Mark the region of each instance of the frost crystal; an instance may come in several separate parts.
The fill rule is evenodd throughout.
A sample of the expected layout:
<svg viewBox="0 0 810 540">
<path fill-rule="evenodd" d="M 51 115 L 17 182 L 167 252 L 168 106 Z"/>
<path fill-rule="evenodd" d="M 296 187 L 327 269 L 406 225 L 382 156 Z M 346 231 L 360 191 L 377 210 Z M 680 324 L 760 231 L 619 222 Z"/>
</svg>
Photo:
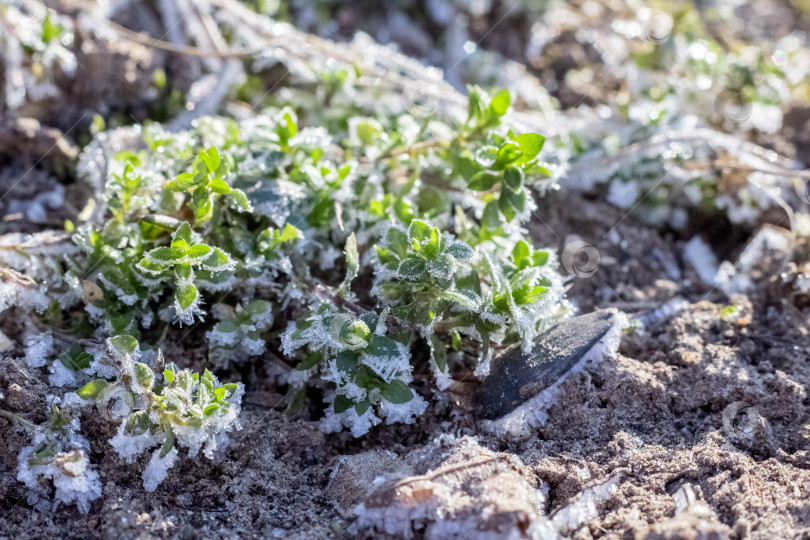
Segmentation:
<svg viewBox="0 0 810 540">
<path fill-rule="evenodd" d="M 41 367 L 45 365 L 49 356 L 53 353 L 53 336 L 49 331 L 35 334 L 29 334 L 25 341 L 25 361 L 31 367 Z"/>
<path fill-rule="evenodd" d="M 178 456 L 178 449 L 172 448 L 165 456 L 161 457 L 161 452 L 159 449 L 154 451 L 150 460 L 143 474 L 143 487 L 148 492 L 154 492 L 158 486 L 168 476 L 168 470 L 174 466 Z"/>
</svg>

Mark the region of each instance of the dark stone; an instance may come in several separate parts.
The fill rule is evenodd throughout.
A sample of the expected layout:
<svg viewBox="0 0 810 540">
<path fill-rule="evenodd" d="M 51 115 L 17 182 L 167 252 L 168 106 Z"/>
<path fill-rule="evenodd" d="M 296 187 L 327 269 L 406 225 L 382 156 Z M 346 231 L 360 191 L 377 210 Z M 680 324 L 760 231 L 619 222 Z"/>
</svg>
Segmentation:
<svg viewBox="0 0 810 540">
<path fill-rule="evenodd" d="M 497 419 L 509 413 L 553 384 L 565 374 L 606 335 L 616 321 L 615 313 L 608 311 L 597 311 L 564 321 L 544 332 L 536 338 L 532 352 L 524 356 L 521 346 L 513 347 L 494 359 L 490 374 L 483 382 L 478 392 L 477 415 L 485 419 Z"/>
</svg>

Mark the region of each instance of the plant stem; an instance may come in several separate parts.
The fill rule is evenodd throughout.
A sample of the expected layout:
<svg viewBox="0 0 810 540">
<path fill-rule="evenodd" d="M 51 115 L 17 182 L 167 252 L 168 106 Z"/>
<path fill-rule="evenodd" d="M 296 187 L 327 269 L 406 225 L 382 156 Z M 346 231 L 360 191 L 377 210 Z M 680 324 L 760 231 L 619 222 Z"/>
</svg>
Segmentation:
<svg viewBox="0 0 810 540">
<path fill-rule="evenodd" d="M 29 428 L 33 428 L 37 426 L 32 422 L 17 414 L 0 408 L 0 416 L 6 417 L 8 419 L 15 425 L 22 425 Z"/>
</svg>

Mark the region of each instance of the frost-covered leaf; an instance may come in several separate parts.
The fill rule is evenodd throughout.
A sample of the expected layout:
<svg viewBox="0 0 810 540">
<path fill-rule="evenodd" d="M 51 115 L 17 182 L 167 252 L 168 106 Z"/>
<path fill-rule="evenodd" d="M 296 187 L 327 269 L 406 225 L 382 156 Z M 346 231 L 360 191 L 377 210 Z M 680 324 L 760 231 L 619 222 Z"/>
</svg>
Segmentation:
<svg viewBox="0 0 810 540">
<path fill-rule="evenodd" d="M 416 257 L 408 257 L 399 266 L 398 273 L 403 279 L 416 280 L 420 278 L 425 274 L 427 266 L 427 262 L 423 259 Z"/>
<path fill-rule="evenodd" d="M 138 349 L 138 341 L 133 336 L 125 335 L 121 335 L 110 338 L 109 342 L 117 353 L 123 356 L 129 356 L 134 354 Z"/>
<path fill-rule="evenodd" d="M 406 383 L 398 379 L 395 379 L 381 387 L 381 393 L 383 397 L 392 403 L 397 404 L 401 404 L 409 402 L 414 396 L 413 392 Z"/>
<path fill-rule="evenodd" d="M 449 244 L 444 252 L 459 261 L 466 261 L 472 258 L 474 251 L 470 246 L 463 242 L 455 241 Z"/>
<path fill-rule="evenodd" d="M 185 309 L 192 305 L 197 298 L 198 294 L 197 288 L 192 284 L 186 284 L 178 287 L 176 290 L 175 296 L 181 308 Z"/>
</svg>

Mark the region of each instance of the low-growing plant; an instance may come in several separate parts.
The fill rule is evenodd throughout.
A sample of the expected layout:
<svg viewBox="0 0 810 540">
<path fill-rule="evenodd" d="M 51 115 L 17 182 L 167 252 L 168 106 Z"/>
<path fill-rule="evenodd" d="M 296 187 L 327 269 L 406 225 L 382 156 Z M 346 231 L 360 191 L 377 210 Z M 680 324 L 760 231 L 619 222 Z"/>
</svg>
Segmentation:
<svg viewBox="0 0 810 540">
<path fill-rule="evenodd" d="M 98 379 L 89 382 L 76 392 L 84 400 L 94 402 L 98 411 L 115 421 L 120 421 L 118 432 L 110 442 L 118 454 L 129 462 L 146 450 L 158 446 L 143 474 L 144 490 L 154 491 L 177 459 L 179 447 L 187 448 L 189 457 L 195 457 L 202 448 L 205 457 L 213 458 L 215 449 L 227 442 L 227 433 L 240 427 L 237 419 L 244 390 L 241 383 L 222 384 L 208 369 L 201 374 L 178 368 L 173 362 L 163 367 L 162 376 L 157 376 L 151 367 L 139 361 L 140 353 L 138 341 L 131 336 L 116 336 L 108 340 L 108 363 L 119 371 L 114 380 Z M 159 353 L 155 363 L 159 368 L 164 361 Z"/>
<path fill-rule="evenodd" d="M 428 363 L 440 390 L 449 386 L 453 359 L 470 352 L 478 359 L 477 375 L 486 376 L 494 348 L 521 341 L 528 351 L 536 333 L 566 313 L 563 281 L 547 251 L 533 248 L 522 226 L 536 207 L 529 189 L 548 183 L 549 171 L 538 158 L 545 139 L 536 133 L 515 133 L 502 121 L 511 104 L 508 91 L 492 95 L 471 86 L 467 119 L 457 124 L 402 115 L 348 116 L 345 131 L 300 126 L 293 108 L 285 107 L 240 123 L 218 118 L 204 119 L 189 133 L 170 133 L 150 125 L 143 134 L 148 150 L 122 152 L 112 164 L 106 196 L 113 218 L 103 226 L 82 226 L 74 236 L 97 270 L 100 296 L 87 308 L 103 334 L 138 334 L 156 319 L 182 324 L 206 323 L 210 359 L 219 367 L 242 363 L 265 352 L 273 324 L 284 330 L 280 349 L 298 365 L 280 378 L 289 386 L 290 410 L 299 410 L 306 383 L 327 384 L 327 400 L 331 403 L 324 426 L 332 431 L 346 425 L 358 436 L 381 419 L 410 422 L 425 409 L 425 401 L 409 386 L 414 363 Z M 412 358 L 411 349 L 419 339 L 427 343 L 430 358 Z"/>
<path fill-rule="evenodd" d="M 528 350 L 536 333 L 568 314 L 564 283 L 548 250 L 534 248 L 523 226 L 536 207 L 530 189 L 550 186 L 549 172 L 539 157 L 544 138 L 535 133 L 515 133 L 503 119 L 511 103 L 507 91 L 493 95 L 471 86 L 468 116 L 463 122 L 390 113 L 363 116 L 348 108 L 340 120 L 333 109 L 326 128 L 302 125 L 290 104 L 238 122 L 222 118 L 203 118 L 188 132 L 167 132 L 157 125 L 145 126 L 140 149 L 122 151 L 109 161 L 104 177 L 92 164 L 106 135 L 86 149 L 80 166 L 91 184 L 103 185 L 104 220 L 77 226 L 71 235 L 78 250 L 64 256 L 65 276 L 49 291 L 51 304 L 41 317 L 71 321 L 30 337 L 31 368 L 50 368 L 54 385 L 78 387 L 78 401 L 119 426 L 109 444 L 129 463 L 147 450 L 153 453 L 143 475 L 145 490 L 155 490 L 184 448 L 192 458 L 202 450 L 209 459 L 237 426 L 243 386 L 239 383 L 221 384 L 210 370 L 199 374 L 164 362 L 157 348 L 138 344 L 152 339 L 180 341 L 189 333 L 201 337 L 212 369 L 226 370 L 269 355 L 280 384 L 287 386 L 289 413 L 301 411 L 312 385 L 322 390 L 327 407 L 321 426 L 327 431 L 349 430 L 358 437 L 378 423 L 412 422 L 427 409 L 427 399 L 413 386 L 414 372 L 431 371 L 439 391 L 449 387 L 456 364 L 474 364 L 476 375 L 486 376 L 495 349 L 519 342 Z M 88 326 L 94 340 L 69 344 L 71 332 L 78 337 Z M 191 326 L 182 336 L 171 333 L 170 326 Z M 84 318 L 73 308 L 80 299 L 86 305 Z"/>
</svg>

